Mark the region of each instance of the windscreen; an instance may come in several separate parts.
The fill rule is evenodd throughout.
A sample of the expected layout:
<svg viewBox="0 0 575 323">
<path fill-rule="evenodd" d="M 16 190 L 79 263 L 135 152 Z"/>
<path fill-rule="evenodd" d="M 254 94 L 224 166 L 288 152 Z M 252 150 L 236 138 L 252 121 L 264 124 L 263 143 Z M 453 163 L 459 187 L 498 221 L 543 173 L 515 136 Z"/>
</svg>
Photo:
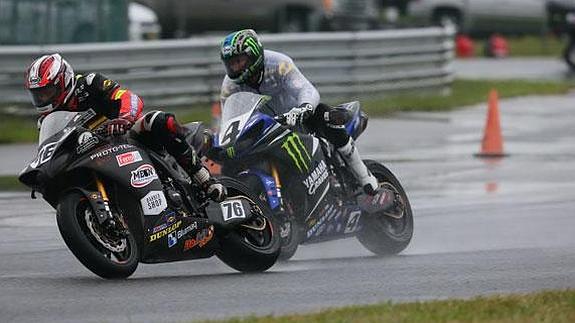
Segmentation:
<svg viewBox="0 0 575 323">
<path fill-rule="evenodd" d="M 43 120 L 40 131 L 39 138 L 39 145 L 42 145 L 44 142 L 55 134 L 64 129 L 68 124 L 75 116 L 79 114 L 78 112 L 57 111 L 50 114 Z"/>
<path fill-rule="evenodd" d="M 268 101 L 269 101 L 269 97 L 248 92 L 240 92 L 231 95 L 225 102 L 224 106 L 222 110 L 222 124 L 226 124 L 227 121 L 234 119 L 244 114 L 249 113 L 260 105 Z"/>
</svg>

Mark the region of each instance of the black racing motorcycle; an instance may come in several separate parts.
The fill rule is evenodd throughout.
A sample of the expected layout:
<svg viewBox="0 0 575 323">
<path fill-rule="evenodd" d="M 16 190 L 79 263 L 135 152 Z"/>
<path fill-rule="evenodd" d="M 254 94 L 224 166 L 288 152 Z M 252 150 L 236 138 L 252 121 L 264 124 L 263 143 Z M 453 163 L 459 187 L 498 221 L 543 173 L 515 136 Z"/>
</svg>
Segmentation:
<svg viewBox="0 0 575 323">
<path fill-rule="evenodd" d="M 215 255 L 232 268 L 244 272 L 255 272 L 267 270 L 274 264 L 279 254 L 280 240 L 276 227 L 270 218 L 268 207 L 241 182 L 224 176 L 220 180 L 227 188 L 229 197 L 221 203 L 211 202 L 170 155 L 160 150 L 150 150 L 128 136 L 106 137 L 98 130 L 106 118 L 97 116 L 93 109 L 81 113 L 60 111 L 52 113 L 46 117 L 41 126 L 37 158 L 22 171 L 18 179 L 32 190 L 32 198 L 39 191 L 48 203 L 57 210 L 57 222 L 59 230 L 67 246 L 81 263 L 98 276 L 111 279 L 128 277 L 136 270 L 138 263 L 158 263 L 211 257 Z"/>
<path fill-rule="evenodd" d="M 299 244 L 312 243 L 355 236 L 369 250 L 378 255 L 387 255 L 399 253 L 409 244 L 413 233 L 413 220 L 411 207 L 407 196 L 398 179 L 384 165 L 372 160 L 364 160 L 366 165 L 378 180 L 380 188 L 375 196 L 366 196 L 341 156 L 328 142 L 321 137 L 294 131 L 281 124 L 286 120 L 283 116 L 276 117 L 273 107 L 267 105 L 268 97 L 249 93 L 236 93 L 228 98 L 223 109 L 220 131 L 214 137 L 211 157 L 222 163 L 224 174 L 239 179 L 259 194 L 259 198 L 266 202 L 281 226 L 282 248 L 281 259 L 288 259 L 294 255 Z M 367 115 L 362 112 L 357 101 L 339 106 L 350 116 L 345 128 L 355 140 L 367 127 Z"/>
</svg>

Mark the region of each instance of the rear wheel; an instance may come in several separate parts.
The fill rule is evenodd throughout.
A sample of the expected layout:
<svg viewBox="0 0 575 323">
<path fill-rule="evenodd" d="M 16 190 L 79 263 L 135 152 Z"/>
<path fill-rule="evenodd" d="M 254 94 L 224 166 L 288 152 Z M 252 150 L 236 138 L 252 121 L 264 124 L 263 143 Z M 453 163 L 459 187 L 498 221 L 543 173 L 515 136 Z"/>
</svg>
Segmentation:
<svg viewBox="0 0 575 323">
<path fill-rule="evenodd" d="M 377 255 L 383 256 L 396 254 L 405 249 L 411 240 L 413 233 L 413 217 L 411 207 L 407 195 L 396 177 L 384 166 L 372 160 L 364 160 L 365 163 L 368 168 L 378 180 L 380 187 L 388 189 L 394 192 L 398 206 L 395 210 L 373 214 L 364 214 L 361 218 L 363 229 L 358 233 L 357 237 L 364 247 Z"/>
<path fill-rule="evenodd" d="M 251 220 L 238 226 L 220 238 L 221 244 L 221 250 L 216 254 L 224 263 L 237 270 L 243 272 L 260 272 L 268 269 L 275 264 L 280 252 L 280 241 L 276 225 L 273 222 L 269 208 L 252 193 L 247 186 L 236 180 L 229 178 L 221 178 L 221 183 L 227 188 L 229 197 L 243 196 L 249 200 L 254 215 Z"/>
<path fill-rule="evenodd" d="M 139 260 L 139 251 L 136 241 L 130 232 L 120 235 L 102 227 L 97 221 L 95 213 L 86 197 L 78 191 L 67 193 L 60 201 L 57 208 L 57 222 L 59 230 L 66 244 L 78 260 L 87 268 L 98 276 L 109 279 L 116 279 L 127 278 L 136 270 Z"/>
</svg>

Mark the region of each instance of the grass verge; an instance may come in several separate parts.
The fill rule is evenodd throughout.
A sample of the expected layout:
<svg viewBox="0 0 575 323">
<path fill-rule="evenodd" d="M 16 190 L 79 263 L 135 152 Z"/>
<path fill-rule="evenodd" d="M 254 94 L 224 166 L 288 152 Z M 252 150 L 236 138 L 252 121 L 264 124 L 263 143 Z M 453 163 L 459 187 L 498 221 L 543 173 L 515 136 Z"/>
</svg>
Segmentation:
<svg viewBox="0 0 575 323">
<path fill-rule="evenodd" d="M 366 306 L 354 306 L 328 310 L 312 314 L 275 317 L 270 316 L 239 318 L 222 321 L 209 321 L 207 322 L 259 323 L 330 322 L 352 322 L 356 323 L 381 322 L 497 322 L 505 323 L 516 322 L 575 322 L 575 290 L 566 290 L 564 291 L 551 291 L 525 295 L 480 297 L 469 300 L 452 300 L 397 304 L 388 303 Z"/>
<path fill-rule="evenodd" d="M 549 95 L 564 94 L 570 91 L 574 86 L 572 83 L 565 81 L 560 82 L 548 81 L 504 80 L 456 80 L 453 84 L 451 94 L 443 96 L 441 95 L 405 95 L 391 96 L 384 99 L 372 100 L 364 100 L 362 103 L 363 108 L 371 115 L 382 116 L 393 112 L 402 111 L 444 111 L 453 109 L 464 106 L 476 104 L 487 101 L 488 94 L 491 89 L 497 89 L 500 98 L 506 98 L 531 95 Z"/>
<path fill-rule="evenodd" d="M 0 144 L 8 143 L 23 142 L 33 142 L 37 140 L 38 133 L 35 119 L 2 115 L 0 113 Z"/>
<path fill-rule="evenodd" d="M 18 181 L 17 176 L 0 176 L 0 191 L 24 191 L 28 190 L 25 186 Z"/>
<path fill-rule="evenodd" d="M 457 80 L 453 83 L 451 95 L 437 95 L 427 94 L 419 96 L 411 94 L 405 95 L 389 96 L 383 99 L 369 99 L 361 100 L 364 108 L 370 115 L 381 116 L 398 111 L 441 111 L 448 110 L 463 106 L 485 102 L 490 89 L 494 88 L 498 90 L 501 98 L 505 98 L 529 95 L 544 95 L 563 94 L 569 91 L 574 85 L 566 81 L 557 82 L 549 81 L 501 80 Z M 0 143 L 33 142 L 37 139 L 36 121 L 31 119 L 0 115 Z M 197 121 L 211 122 L 210 108 L 206 105 L 198 105 L 191 108 L 173 110 L 182 123 Z"/>
</svg>

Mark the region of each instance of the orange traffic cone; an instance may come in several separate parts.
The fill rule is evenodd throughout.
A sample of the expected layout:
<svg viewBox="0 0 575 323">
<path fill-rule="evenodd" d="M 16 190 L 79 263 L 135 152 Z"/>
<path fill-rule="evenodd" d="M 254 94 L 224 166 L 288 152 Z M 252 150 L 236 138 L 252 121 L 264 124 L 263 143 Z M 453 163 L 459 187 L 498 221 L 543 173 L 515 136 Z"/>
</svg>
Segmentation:
<svg viewBox="0 0 575 323">
<path fill-rule="evenodd" d="M 220 125 L 221 117 L 221 107 L 220 102 L 214 102 L 211 107 L 212 125 L 212 130 L 217 131 Z"/>
<path fill-rule="evenodd" d="M 496 90 L 492 89 L 489 95 L 488 104 L 488 111 L 484 134 L 482 142 L 481 152 L 475 155 L 478 157 L 504 157 L 503 148 L 503 142 L 500 124 L 498 102 L 498 94 Z"/>
</svg>

